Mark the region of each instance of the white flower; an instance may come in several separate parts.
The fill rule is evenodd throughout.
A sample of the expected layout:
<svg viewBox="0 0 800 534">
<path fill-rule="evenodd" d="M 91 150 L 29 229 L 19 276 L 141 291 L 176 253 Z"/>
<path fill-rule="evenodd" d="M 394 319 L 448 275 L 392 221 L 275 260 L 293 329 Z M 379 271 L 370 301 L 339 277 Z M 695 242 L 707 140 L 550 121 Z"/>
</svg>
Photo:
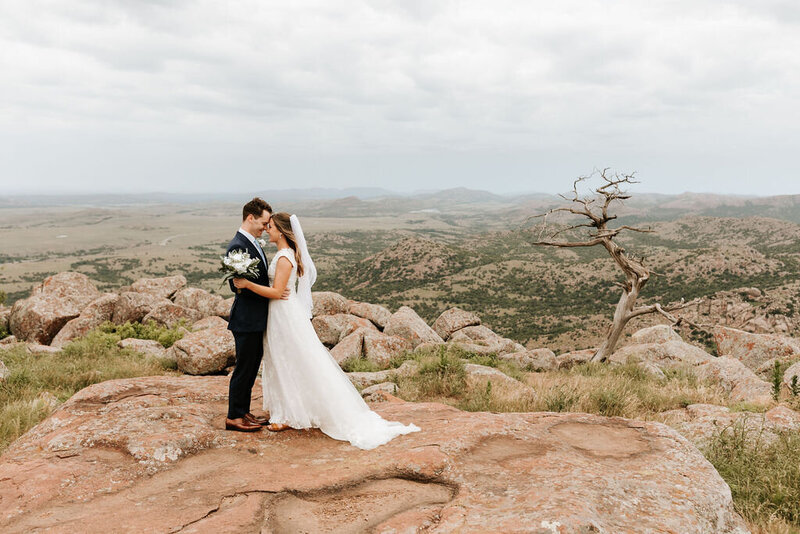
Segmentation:
<svg viewBox="0 0 800 534">
<path fill-rule="evenodd" d="M 261 238 L 257 238 L 257 242 L 258 242 L 262 249 L 267 247 L 267 242 L 265 239 Z"/>
</svg>

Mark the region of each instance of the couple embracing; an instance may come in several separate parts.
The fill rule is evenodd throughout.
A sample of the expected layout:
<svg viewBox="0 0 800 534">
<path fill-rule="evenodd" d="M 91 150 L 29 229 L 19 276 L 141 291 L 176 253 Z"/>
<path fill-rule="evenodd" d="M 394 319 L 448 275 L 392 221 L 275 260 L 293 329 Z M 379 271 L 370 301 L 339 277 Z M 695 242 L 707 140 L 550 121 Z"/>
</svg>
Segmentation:
<svg viewBox="0 0 800 534">
<path fill-rule="evenodd" d="M 235 337 L 236 364 L 230 380 L 226 429 L 247 432 L 259 431 L 263 426 L 272 431 L 317 428 L 334 439 L 347 441 L 362 449 L 371 449 L 387 442 L 397 436 L 420 430 L 415 425 L 386 421 L 368 407 L 343 371 L 318 338 L 311 322 L 312 312 L 311 288 L 316 278 L 316 270 L 309 254 L 300 223 L 296 216 L 285 213 L 273 213 L 270 205 L 260 198 L 255 198 L 244 206 L 242 225 L 228 246 L 228 252 L 245 251 L 262 262 L 255 277 L 231 279 L 231 289 L 237 291 L 230 315 L 229 328 Z M 261 419 L 250 412 L 251 392 L 260 367 L 262 367 L 263 407 L 270 417 Z M 277 250 L 269 265 L 258 238 L 265 231 Z"/>
</svg>

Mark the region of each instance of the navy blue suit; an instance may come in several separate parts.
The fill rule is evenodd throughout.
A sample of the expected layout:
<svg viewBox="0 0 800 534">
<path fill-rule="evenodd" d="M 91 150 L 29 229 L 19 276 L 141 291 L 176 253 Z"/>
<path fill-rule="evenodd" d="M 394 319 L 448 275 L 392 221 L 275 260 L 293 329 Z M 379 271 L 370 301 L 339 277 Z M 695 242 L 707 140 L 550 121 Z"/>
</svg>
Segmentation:
<svg viewBox="0 0 800 534">
<path fill-rule="evenodd" d="M 234 335 L 236 351 L 236 364 L 230 380 L 228 418 L 233 419 L 242 417 L 249 412 L 252 390 L 263 356 L 263 338 L 267 322 L 269 300 L 246 289 L 242 289 L 241 293 L 237 293 L 232 281 L 229 285 L 236 295 L 231 309 L 228 327 Z M 252 257 L 261 259 L 259 252 L 246 236 L 238 232 L 229 243 L 226 254 L 236 250 L 247 251 Z M 269 286 L 268 265 L 262 263 L 258 264 L 258 276 L 251 280 L 260 285 Z"/>
</svg>

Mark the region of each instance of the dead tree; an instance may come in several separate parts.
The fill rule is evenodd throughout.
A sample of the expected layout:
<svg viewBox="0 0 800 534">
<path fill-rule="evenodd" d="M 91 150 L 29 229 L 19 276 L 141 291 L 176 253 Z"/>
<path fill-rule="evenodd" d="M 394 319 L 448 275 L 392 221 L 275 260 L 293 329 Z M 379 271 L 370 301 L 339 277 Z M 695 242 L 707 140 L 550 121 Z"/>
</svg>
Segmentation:
<svg viewBox="0 0 800 534">
<path fill-rule="evenodd" d="M 625 327 L 631 319 L 650 313 L 658 313 L 669 319 L 675 326 L 682 321 L 669 313 L 696 304 L 697 300 L 662 307 L 659 303 L 637 307 L 636 302 L 653 272 L 644 265 L 644 260 L 629 253 L 614 240 L 624 231 L 651 233 L 650 228 L 638 228 L 625 225 L 610 229 L 609 223 L 618 217 L 609 213 L 609 208 L 615 203 L 620 203 L 631 196 L 621 188 L 626 185 L 638 183 L 634 178 L 634 174 L 617 174 L 605 169 L 588 176 L 580 177 L 574 181 L 571 196 L 559 195 L 571 204 L 567 206 L 555 208 L 537 217 L 544 217 L 539 238 L 535 245 L 569 248 L 603 246 L 624 274 L 625 279 L 624 283 L 617 283 L 622 289 L 622 294 L 616 306 L 612 323 L 609 328 L 605 340 L 593 357 L 592 361 L 604 361 L 612 354 Z M 547 240 L 540 240 L 547 230 L 547 215 L 563 211 L 589 220 L 569 226 L 552 233 Z M 596 176 L 601 180 L 602 184 L 595 189 L 590 196 L 582 197 L 578 191 L 578 185 Z M 579 241 L 554 240 L 558 235 L 574 230 L 579 230 L 587 228 L 589 234 Z"/>
</svg>

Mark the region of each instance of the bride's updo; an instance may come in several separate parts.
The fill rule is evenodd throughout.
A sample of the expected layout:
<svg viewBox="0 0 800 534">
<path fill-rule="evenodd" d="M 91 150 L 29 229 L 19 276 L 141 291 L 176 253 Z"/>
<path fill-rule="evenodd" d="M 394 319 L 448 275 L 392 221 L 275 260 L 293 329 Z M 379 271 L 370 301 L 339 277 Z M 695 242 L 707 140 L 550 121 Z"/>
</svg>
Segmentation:
<svg viewBox="0 0 800 534">
<path fill-rule="evenodd" d="M 290 247 L 294 252 L 297 265 L 297 275 L 302 277 L 304 270 L 300 254 L 296 243 L 296 239 L 291 227 L 290 214 L 285 212 L 281 212 L 271 215 L 271 221 L 286 239 Z"/>
</svg>

